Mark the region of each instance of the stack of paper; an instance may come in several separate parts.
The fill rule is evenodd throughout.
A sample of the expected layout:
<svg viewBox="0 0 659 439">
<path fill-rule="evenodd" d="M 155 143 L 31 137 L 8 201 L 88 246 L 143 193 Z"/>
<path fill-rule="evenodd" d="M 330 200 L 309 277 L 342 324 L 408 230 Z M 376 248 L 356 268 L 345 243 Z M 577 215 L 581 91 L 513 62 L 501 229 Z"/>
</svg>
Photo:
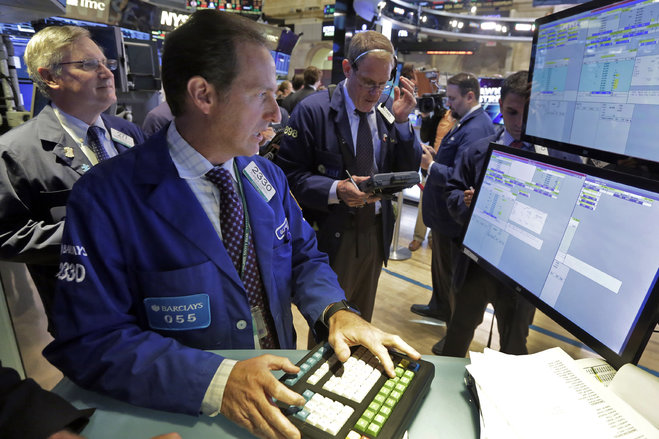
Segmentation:
<svg viewBox="0 0 659 439">
<path fill-rule="evenodd" d="M 471 364 L 466 367 L 475 380 L 481 409 L 481 438 L 495 439 L 528 438 L 597 438 L 652 439 L 659 438 L 659 431 L 636 411 L 609 389 L 593 380 L 561 348 L 553 348 L 546 351 L 526 356 L 513 356 L 486 349 L 484 353 L 470 352 Z"/>
</svg>

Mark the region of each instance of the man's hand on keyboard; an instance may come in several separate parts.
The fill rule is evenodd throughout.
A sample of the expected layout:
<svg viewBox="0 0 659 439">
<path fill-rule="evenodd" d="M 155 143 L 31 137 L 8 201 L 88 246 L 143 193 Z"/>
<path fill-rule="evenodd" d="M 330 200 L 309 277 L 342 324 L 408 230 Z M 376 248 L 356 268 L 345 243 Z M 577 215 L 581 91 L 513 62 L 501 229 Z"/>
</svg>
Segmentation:
<svg viewBox="0 0 659 439">
<path fill-rule="evenodd" d="M 383 331 L 370 324 L 353 312 L 342 310 L 332 315 L 329 320 L 329 335 L 328 340 L 340 361 L 344 362 L 350 357 L 350 346 L 361 345 L 365 347 L 378 357 L 389 377 L 395 376 L 393 363 L 387 349 L 393 348 L 406 354 L 413 359 L 420 359 L 420 354 L 398 336 Z"/>
<path fill-rule="evenodd" d="M 282 370 L 288 373 L 297 373 L 300 369 L 286 358 L 271 355 L 264 355 L 254 358 L 237 362 L 231 372 L 224 391 L 221 409 L 221 413 L 229 419 L 247 429 L 258 437 L 265 438 L 300 438 L 300 433 L 294 425 L 287 419 L 273 402 L 272 398 L 290 405 L 304 405 L 306 401 L 302 396 L 289 389 L 275 378 L 271 371 L 276 370 Z"/>
</svg>

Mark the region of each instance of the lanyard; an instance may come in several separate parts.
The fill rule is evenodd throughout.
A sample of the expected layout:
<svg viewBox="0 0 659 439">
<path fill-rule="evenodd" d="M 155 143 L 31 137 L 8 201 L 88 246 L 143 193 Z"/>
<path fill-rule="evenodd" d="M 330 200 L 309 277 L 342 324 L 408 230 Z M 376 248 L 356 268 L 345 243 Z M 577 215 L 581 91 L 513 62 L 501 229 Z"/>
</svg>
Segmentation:
<svg viewBox="0 0 659 439">
<path fill-rule="evenodd" d="M 234 161 L 234 172 L 236 176 L 237 181 L 238 189 L 240 196 L 243 209 L 244 219 L 243 247 L 242 252 L 241 269 L 239 275 L 242 280 L 244 275 L 249 247 L 250 226 L 249 215 L 245 198 L 242 184 L 239 171 L 235 159 Z"/>
</svg>

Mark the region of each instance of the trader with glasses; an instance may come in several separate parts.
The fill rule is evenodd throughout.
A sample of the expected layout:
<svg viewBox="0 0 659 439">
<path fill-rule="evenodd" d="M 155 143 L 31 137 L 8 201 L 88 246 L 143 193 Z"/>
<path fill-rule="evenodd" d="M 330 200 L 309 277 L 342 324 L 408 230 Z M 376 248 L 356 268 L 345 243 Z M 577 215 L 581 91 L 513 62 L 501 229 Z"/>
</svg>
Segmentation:
<svg viewBox="0 0 659 439">
<path fill-rule="evenodd" d="M 52 101 L 34 118 L 0 137 L 0 259 L 25 263 L 36 286 L 48 315 L 57 276 L 76 276 L 75 269 L 59 266 L 60 245 L 64 223 L 66 201 L 73 184 L 96 163 L 116 155 L 145 140 L 143 133 L 137 126 L 120 118 L 103 114 L 116 100 L 113 71 L 117 66 L 117 60 L 107 60 L 102 51 L 91 39 L 87 29 L 72 26 L 46 27 L 33 36 L 27 45 L 24 57 L 31 78 L 39 90 Z"/>
<path fill-rule="evenodd" d="M 392 44 L 381 33 L 366 31 L 355 35 L 352 39 L 342 66 L 345 77 L 336 87 L 310 96 L 300 103 L 292 115 L 276 160 L 287 175 L 291 190 L 303 209 L 305 217 L 317 230 L 318 248 L 329 254 L 330 262 L 348 299 L 360 309 L 363 318 L 371 321 L 377 285 L 383 262 L 387 262 L 394 225 L 394 217 L 391 201 L 373 197 L 359 190 L 356 185 L 377 173 L 418 170 L 422 150 L 407 119 L 415 107 L 414 84 L 406 78 L 400 78 L 400 86 L 392 90 L 386 85 L 396 65 Z"/>
</svg>

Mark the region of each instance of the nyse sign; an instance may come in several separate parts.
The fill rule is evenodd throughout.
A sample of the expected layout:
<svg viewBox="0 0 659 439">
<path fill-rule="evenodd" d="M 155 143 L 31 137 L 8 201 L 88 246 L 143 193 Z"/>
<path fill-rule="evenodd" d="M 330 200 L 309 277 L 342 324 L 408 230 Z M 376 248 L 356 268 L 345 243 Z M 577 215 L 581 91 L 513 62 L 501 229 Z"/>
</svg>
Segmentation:
<svg viewBox="0 0 659 439">
<path fill-rule="evenodd" d="M 161 15 L 160 21 L 160 25 L 164 28 L 169 28 L 173 29 L 177 27 L 186 22 L 189 17 L 189 14 L 178 13 L 174 11 L 162 10 Z"/>
</svg>

